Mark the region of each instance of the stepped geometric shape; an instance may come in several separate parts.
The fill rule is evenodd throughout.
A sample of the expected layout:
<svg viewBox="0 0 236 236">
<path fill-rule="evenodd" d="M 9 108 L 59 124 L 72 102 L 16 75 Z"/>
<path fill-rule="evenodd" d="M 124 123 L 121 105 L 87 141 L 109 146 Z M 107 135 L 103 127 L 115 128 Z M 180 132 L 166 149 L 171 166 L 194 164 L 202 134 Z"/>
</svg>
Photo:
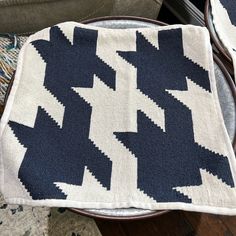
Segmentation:
<svg viewBox="0 0 236 236">
<path fill-rule="evenodd" d="M 34 128 L 32 128 L 10 121 L 9 124 L 21 144 L 27 148 L 25 156 L 20 168 L 18 176 L 27 189 L 30 193 L 33 199 L 65 198 L 66 197 L 56 186 L 53 182 L 62 182 L 70 184 L 78 185 L 82 184 L 85 165 L 91 171 L 102 185 L 108 189 L 110 188 L 111 162 L 95 145 L 89 138 L 89 133 L 91 113 L 91 107 L 77 94 L 73 91 L 72 87 L 93 87 L 93 78 L 94 74 L 98 75 L 104 83 L 114 89 L 115 87 L 115 71 L 100 59 L 96 54 L 97 31 L 75 27 L 74 32 L 74 41 L 72 45 L 59 28 L 56 26 L 51 28 L 50 33 L 50 41 L 41 40 L 37 40 L 32 43 L 47 64 L 45 75 L 44 86 L 64 105 L 65 110 L 62 128 L 59 127 L 53 119 L 49 117 L 46 111 L 39 106 Z"/>
<path fill-rule="evenodd" d="M 227 185 L 215 176 L 211 174 L 205 170 L 200 170 L 202 181 L 202 185 L 197 186 L 177 187 L 176 190 L 189 197 L 192 199 L 192 203 L 198 205 L 203 204 L 208 206 L 209 202 L 213 202 L 214 204 L 223 203 L 225 207 L 232 207 L 231 200 L 232 198 L 236 199 L 236 188 L 231 186 Z"/>
<path fill-rule="evenodd" d="M 74 32 L 74 42 L 72 45 L 70 42 L 62 32 L 59 27 L 55 26 L 50 29 L 50 41 L 42 40 L 37 40 L 30 43 L 36 48 L 36 49 L 47 64 L 45 78 L 45 87 L 55 95 L 62 103 L 67 101 L 66 97 L 71 87 L 93 87 L 93 77 L 95 73 L 106 84 L 115 90 L 115 71 L 105 63 L 96 55 L 97 39 L 97 31 L 78 27 L 75 27 Z"/>
<path fill-rule="evenodd" d="M 151 122 L 142 112 L 138 111 L 138 116 L 137 120 L 138 132 L 118 132 L 114 133 L 119 140 L 138 158 L 138 187 L 150 196 L 160 202 L 171 201 L 176 201 L 191 202 L 191 199 L 189 199 L 172 188 L 183 186 L 201 185 L 202 182 L 200 172 L 200 168 L 205 169 L 222 179 L 227 185 L 234 186 L 229 164 L 227 158 L 198 145 L 194 139 L 193 127 L 191 111 L 179 101 L 169 94 L 166 90 L 178 90 L 182 91 L 187 90 L 186 76 L 206 90 L 210 92 L 210 84 L 208 76 L 208 72 L 184 56 L 183 52 L 182 37 L 182 32 L 180 28 L 166 31 L 159 31 L 158 36 L 159 50 L 148 42 L 141 33 L 137 33 L 137 52 L 119 52 L 117 53 L 137 68 L 137 88 L 156 102 L 159 106 L 165 110 L 165 132 Z"/>
</svg>

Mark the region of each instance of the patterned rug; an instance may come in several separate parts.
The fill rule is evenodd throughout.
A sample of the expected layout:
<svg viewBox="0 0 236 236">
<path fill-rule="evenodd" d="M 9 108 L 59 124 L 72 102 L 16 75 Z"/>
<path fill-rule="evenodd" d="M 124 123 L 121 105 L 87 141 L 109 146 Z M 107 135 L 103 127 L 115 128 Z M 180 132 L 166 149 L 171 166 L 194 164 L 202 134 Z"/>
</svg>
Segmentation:
<svg viewBox="0 0 236 236">
<path fill-rule="evenodd" d="M 18 205 L 8 205 L 4 200 L 2 195 L 0 195 L 0 235 L 3 236 L 54 236 L 101 236 L 101 235 L 95 223 L 92 219 L 78 215 L 62 208 L 33 207 Z M 6 91 L 14 71 L 16 68 L 18 54 L 20 49 L 28 37 L 18 37 L 10 35 L 1 35 L 0 38 L 0 105 L 3 105 Z"/>
<path fill-rule="evenodd" d="M 134 207 L 154 210 L 163 209 L 177 209 L 222 214 L 236 214 L 236 162 L 233 148 L 224 124 L 216 88 L 211 45 L 207 28 L 185 25 L 175 25 L 157 28 L 127 29 L 107 29 L 83 25 L 75 22 L 67 22 L 43 30 L 31 36 L 20 53 L 15 79 L 0 126 L 2 164 L 0 171 L 2 181 L 0 186 L 7 203 L 29 204 L 33 206 L 92 208 L 115 208 Z"/>
<path fill-rule="evenodd" d="M 16 68 L 17 60 L 20 48 L 21 48 L 25 41 L 26 41 L 27 37 L 18 37 L 14 35 L 1 35 L 0 33 L 0 105 L 3 105 L 5 96 L 9 83 Z"/>
<path fill-rule="evenodd" d="M 19 205 L 8 205 L 0 194 L 0 235 L 3 236 L 69 236 L 101 236 L 101 235 L 93 219 L 76 214 L 63 208 L 32 207 Z"/>
</svg>

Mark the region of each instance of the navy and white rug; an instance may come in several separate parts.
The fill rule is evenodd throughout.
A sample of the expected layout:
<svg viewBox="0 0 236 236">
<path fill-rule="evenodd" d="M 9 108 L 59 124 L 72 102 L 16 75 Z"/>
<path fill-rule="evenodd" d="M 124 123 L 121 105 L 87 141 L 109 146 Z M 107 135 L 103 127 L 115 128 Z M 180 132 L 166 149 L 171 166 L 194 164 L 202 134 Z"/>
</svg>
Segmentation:
<svg viewBox="0 0 236 236">
<path fill-rule="evenodd" d="M 217 33 L 220 39 L 224 46 L 231 56 L 233 63 L 234 67 L 234 71 L 235 71 L 236 65 L 236 1 L 234 0 L 211 0 L 211 5 L 213 18 L 213 22 Z"/>
<path fill-rule="evenodd" d="M 8 203 L 17 204 L 86 208 L 121 208 L 133 207 L 149 209 L 180 209 L 225 214 L 236 214 L 236 159 L 223 120 L 217 94 L 214 73 L 212 55 L 208 32 L 205 28 L 193 26 L 169 26 L 156 29 L 102 29 L 71 22 L 67 22 L 48 28 L 30 36 L 20 53 L 15 79 L 0 126 L 1 150 L 0 169 L 1 191 Z"/>
</svg>

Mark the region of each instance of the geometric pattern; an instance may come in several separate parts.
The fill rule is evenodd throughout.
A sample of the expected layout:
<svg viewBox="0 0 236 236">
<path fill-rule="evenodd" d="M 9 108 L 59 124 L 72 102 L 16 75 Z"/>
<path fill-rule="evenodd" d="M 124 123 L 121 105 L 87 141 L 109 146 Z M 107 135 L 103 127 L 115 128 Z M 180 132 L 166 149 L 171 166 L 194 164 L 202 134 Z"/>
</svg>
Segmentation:
<svg viewBox="0 0 236 236">
<path fill-rule="evenodd" d="M 137 33 L 137 50 L 134 52 L 120 52 L 119 54 L 137 67 L 137 87 L 141 90 L 165 110 L 165 132 L 157 127 L 142 113 L 138 111 L 138 133 L 119 133 L 116 135 L 135 155 L 138 159 L 138 185 L 142 190 L 155 199 L 162 202 L 169 201 L 182 201 L 191 202 L 191 200 L 172 189 L 178 186 L 184 186 L 197 185 L 201 184 L 200 168 L 208 169 L 212 174 L 216 174 L 232 187 L 234 184 L 231 176 L 224 174 L 230 172 L 229 164 L 226 158 L 202 147 L 195 143 L 194 138 L 192 119 L 190 110 L 177 99 L 167 92 L 166 89 L 177 90 L 187 90 L 186 76 L 203 87 L 203 89 L 210 90 L 210 86 L 208 76 L 208 72 L 194 63 L 183 55 L 182 38 L 181 28 L 168 31 L 163 31 L 159 32 L 159 50 L 155 49 L 140 33 Z M 217 169 L 212 164 L 221 166 L 221 169 Z M 168 62 L 161 64 L 161 60 Z M 153 165 L 160 168 L 153 169 Z M 155 179 L 158 181 L 151 181 Z"/>
<path fill-rule="evenodd" d="M 212 71 L 213 65 L 208 33 L 203 28 L 192 26 L 172 26 L 152 29 L 111 30 L 85 26 L 77 23 L 69 22 L 57 25 L 39 32 L 29 38 L 21 51 L 15 80 L 0 130 L 4 173 L 0 175 L 4 184 L 0 187 L 7 201 L 11 203 L 23 203 L 32 205 L 61 206 L 88 208 L 111 208 L 134 207 L 152 209 L 178 209 L 235 214 L 235 177 L 236 165 L 233 151 L 223 123 L 215 86 L 215 80 Z M 25 85 L 31 80 L 31 90 Z M 225 194 L 216 194 L 217 190 L 223 190 Z M 10 185 L 15 187 L 15 191 L 8 189 Z M 13 143 L 12 147 L 7 146 L 9 142 Z M 202 49 L 198 49 L 199 43 Z"/>
</svg>

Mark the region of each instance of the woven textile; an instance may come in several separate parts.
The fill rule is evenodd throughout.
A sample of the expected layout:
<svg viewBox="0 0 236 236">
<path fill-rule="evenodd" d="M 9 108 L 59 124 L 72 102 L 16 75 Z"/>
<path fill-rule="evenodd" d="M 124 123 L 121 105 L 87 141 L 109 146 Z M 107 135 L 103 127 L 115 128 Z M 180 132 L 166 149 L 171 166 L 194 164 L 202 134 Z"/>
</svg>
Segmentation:
<svg viewBox="0 0 236 236">
<path fill-rule="evenodd" d="M 226 214 L 236 214 L 236 190 L 235 186 L 236 162 L 233 150 L 224 125 L 217 94 L 213 66 L 212 53 L 208 33 L 205 28 L 193 26 L 170 26 L 153 29 L 102 29 L 71 22 L 67 22 L 44 30 L 30 36 L 20 53 L 15 79 L 1 122 L 0 130 L 1 144 L 1 189 L 7 202 L 12 203 L 35 205 L 87 208 L 112 208 L 133 207 L 149 209 L 179 209 Z"/>
<path fill-rule="evenodd" d="M 16 205 L 7 205 L 3 198 L 0 194 L 0 228 L 1 236 L 63 236 L 67 235 L 74 236 L 72 235 L 91 236 L 101 236 L 99 231 L 94 220 L 69 211 L 63 208 L 32 207 L 28 206 Z"/>
<path fill-rule="evenodd" d="M 212 12 L 214 25 L 217 33 L 221 41 L 226 49 L 230 54 L 232 58 L 234 66 L 234 70 L 235 70 L 236 64 L 236 1 L 232 0 L 211 0 Z"/>
<path fill-rule="evenodd" d="M 14 72 L 16 68 L 17 61 L 18 55 L 20 49 L 24 43 L 26 41 L 27 37 L 17 37 L 13 35 L 0 35 L 0 105 L 4 104 L 5 95 L 9 84 Z"/>
</svg>

